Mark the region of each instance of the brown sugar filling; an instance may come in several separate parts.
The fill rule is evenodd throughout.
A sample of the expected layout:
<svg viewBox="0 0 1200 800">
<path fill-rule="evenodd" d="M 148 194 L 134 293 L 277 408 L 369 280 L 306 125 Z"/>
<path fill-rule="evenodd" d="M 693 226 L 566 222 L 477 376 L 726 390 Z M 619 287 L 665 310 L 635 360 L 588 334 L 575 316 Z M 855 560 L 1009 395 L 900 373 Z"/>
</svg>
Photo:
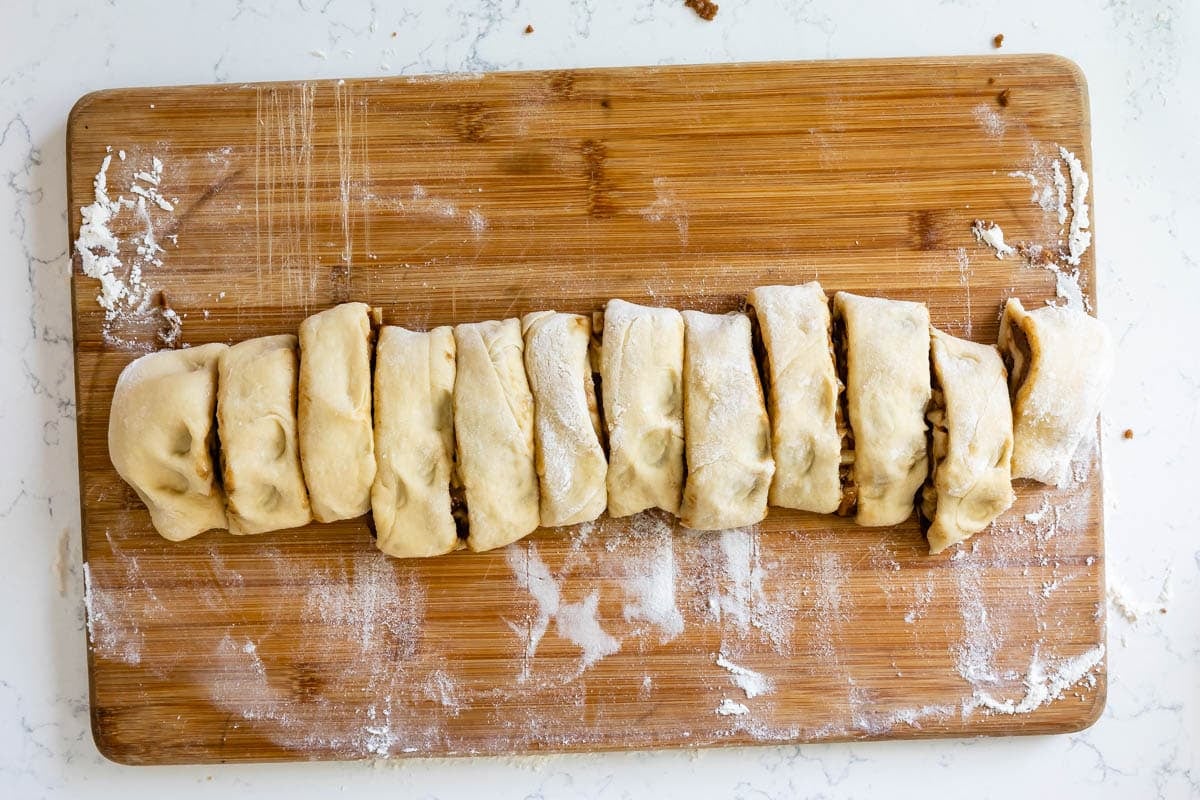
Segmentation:
<svg viewBox="0 0 1200 800">
<path fill-rule="evenodd" d="M 857 486 L 854 473 L 855 451 L 855 440 L 849 417 L 847 393 L 845 389 L 848 369 L 848 344 L 844 322 L 839 314 L 835 314 L 833 320 L 831 346 L 833 352 L 838 380 L 838 401 L 835 407 L 835 425 L 841 440 L 841 451 L 839 469 L 839 476 L 841 487 L 841 500 L 835 513 L 840 516 L 851 516 L 856 512 L 858 497 Z"/>
<path fill-rule="evenodd" d="M 933 382 L 931 398 L 926 416 L 930 424 L 928 437 L 931 467 L 919 495 L 920 526 L 925 533 L 934 520 L 937 508 L 937 494 L 935 486 L 936 477 L 941 466 L 948 454 L 949 438 L 946 417 L 944 394 L 934 370 L 932 376 Z"/>
<path fill-rule="evenodd" d="M 1027 377 L 1032 361 L 1032 350 L 1025 332 L 1019 324 L 1011 320 L 1007 326 L 1008 340 L 1002 354 L 1005 365 L 1009 373 L 1009 386 L 1010 400 L 1015 401 L 1017 394 Z"/>
</svg>

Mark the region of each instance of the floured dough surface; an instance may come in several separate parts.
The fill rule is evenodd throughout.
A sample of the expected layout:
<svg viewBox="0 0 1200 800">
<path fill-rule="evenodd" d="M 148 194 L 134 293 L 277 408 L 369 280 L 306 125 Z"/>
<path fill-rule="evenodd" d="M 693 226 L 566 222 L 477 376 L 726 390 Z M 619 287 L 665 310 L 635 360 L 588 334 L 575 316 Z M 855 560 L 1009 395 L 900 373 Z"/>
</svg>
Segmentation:
<svg viewBox="0 0 1200 800">
<path fill-rule="evenodd" d="M 533 400 L 525 372 L 520 321 L 512 319 L 458 325 L 453 329 L 457 350 L 457 367 L 453 399 L 455 436 L 458 448 L 459 472 L 465 493 L 469 526 L 468 547 L 476 551 L 490 550 L 514 542 L 536 529 L 539 523 L 539 498 L 533 434 Z"/>
<path fill-rule="evenodd" d="M 223 478 L 230 532 L 236 534 L 260 533 L 301 526 L 311 521 L 311 511 L 300 465 L 297 432 L 298 343 L 295 335 L 287 334 L 246 340 L 221 352 L 218 368 L 217 412 Z"/>
<path fill-rule="evenodd" d="M 682 381 L 684 354 L 684 325 L 682 316 L 675 309 L 641 306 L 614 298 L 606 304 L 601 355 L 601 389 L 605 422 L 609 434 L 608 511 L 611 517 L 627 516 L 654 507 L 678 514 L 682 498 L 684 474 L 683 404 Z"/>
<path fill-rule="evenodd" d="M 303 321 L 299 329 L 300 365 L 298 414 L 300 453 L 314 520 L 328 522 L 361 516 L 370 510 L 370 493 L 376 469 L 372 427 L 371 361 L 372 334 L 368 306 L 363 303 L 346 303 L 311 316 Z"/>
<path fill-rule="evenodd" d="M 1102 323 L 1080 310 L 1046 305 L 1028 312 L 1017 298 L 1008 299 L 1002 315 L 999 346 L 1010 366 L 1009 382 L 1014 422 L 1013 476 L 1061 486 L 1069 480 L 1071 460 L 1082 442 L 1095 433 L 1100 406 L 1112 374 L 1114 357 L 1110 334 Z"/>
<path fill-rule="evenodd" d="M 688 472 L 680 516 L 684 527 L 705 530 L 719 530 L 756 524 L 766 516 L 768 490 L 776 467 L 770 453 L 770 428 L 753 353 L 750 320 L 744 313 L 718 315 L 695 311 L 683 311 L 685 326 L 684 415 L 686 456 Z"/>
<path fill-rule="evenodd" d="M 935 387 L 928 417 L 932 432 L 932 473 L 923 491 L 922 514 L 930 523 L 926 533 L 931 554 L 939 552 L 983 530 L 1012 504 L 1015 497 L 1011 486 L 1012 420 L 1005 370 L 997 348 L 960 339 L 935 329 L 932 333 L 931 352 Z"/>
<path fill-rule="evenodd" d="M 856 295 L 838 291 L 834 301 L 834 312 L 843 322 L 846 341 L 846 391 L 848 413 L 855 444 L 853 474 L 858 500 L 856 523 L 866 526 L 898 525 L 912 514 L 915 496 L 925 480 L 928 466 L 925 411 L 931 395 L 929 314 L 925 304 Z"/>
<path fill-rule="evenodd" d="M 600 423 L 589 352 L 591 341 L 591 319 L 580 315 L 541 311 L 528 314 L 522 319 L 525 343 L 524 360 L 534 402 L 536 462 L 540 485 L 540 524 L 549 527 L 576 524 L 596 519 L 607 507 L 607 460 L 600 441 Z"/>
<path fill-rule="evenodd" d="M 109 417 L 108 444 L 110 457 L 116 470 L 148 507 L 153 526 L 164 538 L 179 542 L 211 529 L 226 527 L 225 499 L 216 479 L 212 455 L 218 360 L 227 347 L 217 343 L 157 352 L 140 357 L 123 370 L 116 384 Z"/>
<path fill-rule="evenodd" d="M 371 493 L 377 548 L 394 557 L 427 557 L 455 550 L 459 543 L 452 510 L 450 489 L 454 464 L 453 391 L 455 378 L 456 348 L 451 327 L 438 327 L 424 334 L 386 325 L 380 331 L 376 353 L 374 381 L 374 410 L 377 469 Z"/>
<path fill-rule="evenodd" d="M 831 320 L 828 299 L 817 281 L 802 285 L 758 287 L 749 293 L 748 304 L 753 307 L 765 352 L 771 427 L 771 449 L 776 467 L 769 494 L 769 503 L 774 506 L 824 513 L 835 513 L 842 499 L 839 472 L 841 439 L 836 423 L 840 386 L 836 371 L 830 332 Z"/>
</svg>

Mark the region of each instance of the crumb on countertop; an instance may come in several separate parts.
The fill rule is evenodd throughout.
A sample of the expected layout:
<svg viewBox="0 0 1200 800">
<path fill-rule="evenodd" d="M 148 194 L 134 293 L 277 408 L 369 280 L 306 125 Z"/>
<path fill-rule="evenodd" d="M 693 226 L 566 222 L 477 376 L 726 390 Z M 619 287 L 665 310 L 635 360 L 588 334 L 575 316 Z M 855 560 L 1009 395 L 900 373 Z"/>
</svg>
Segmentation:
<svg viewBox="0 0 1200 800">
<path fill-rule="evenodd" d="M 1125 429 L 1123 433 L 1123 439 L 1129 440 L 1134 438 L 1134 431 L 1131 429 Z"/>
<path fill-rule="evenodd" d="M 534 28 L 531 24 L 527 24 L 523 31 L 526 35 L 534 33 Z"/>
<path fill-rule="evenodd" d="M 719 9 L 719 5 L 710 1 L 712 0 L 684 0 L 684 5 L 694 11 L 703 20 L 710 21 L 714 19 Z"/>
<path fill-rule="evenodd" d="M 1011 89 L 1006 88 L 998 94 L 997 99 L 998 104 L 1002 107 L 1007 107 L 1009 104 L 1011 96 Z"/>
<path fill-rule="evenodd" d="M 999 33 L 994 36 L 992 40 L 992 44 L 994 48 L 1001 48 L 1004 42 L 1004 38 L 1005 38 L 1003 33 Z"/>
</svg>

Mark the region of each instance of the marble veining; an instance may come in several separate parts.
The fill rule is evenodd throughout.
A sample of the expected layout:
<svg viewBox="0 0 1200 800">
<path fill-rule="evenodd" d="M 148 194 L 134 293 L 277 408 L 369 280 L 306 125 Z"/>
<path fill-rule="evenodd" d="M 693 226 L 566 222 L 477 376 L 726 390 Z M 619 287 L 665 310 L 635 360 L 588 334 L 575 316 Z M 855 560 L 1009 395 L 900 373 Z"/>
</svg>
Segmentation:
<svg viewBox="0 0 1200 800">
<path fill-rule="evenodd" d="M 335 791 L 385 791 L 430 798 L 468 798 L 485 787 L 491 797 L 857 797 L 991 796 L 1200 797 L 1200 570 L 1197 410 L 1200 406 L 1200 352 L 1186 331 L 1200 287 L 1200 270 L 1188 238 L 1200 212 L 1200 162 L 1194 148 L 1200 113 L 1189 92 L 1200 82 L 1200 8 L 1183 0 L 1072 2 L 929 0 L 852 9 L 819 0 L 724 0 L 715 22 L 705 24 L 675 0 L 454 0 L 449 3 L 227 0 L 187 5 L 141 2 L 77 3 L 51 0 L 6 8 L 0 55 L 0 251 L 9 276 L 0 304 L 0 438 L 10 456 L 0 463 L 0 529 L 8 554 L 0 610 L 10 645 L 0 652 L 0 781 L 11 797 L 110 797 L 197 796 L 214 790 L 324 797 Z M 1005 52 L 1058 52 L 1079 62 L 1088 79 L 1093 113 L 1094 182 L 1100 313 L 1119 341 L 1118 378 L 1104 409 L 1108 560 L 1127 603 L 1152 604 L 1161 591 L 1166 612 L 1129 617 L 1109 609 L 1109 706 L 1093 729 L 1067 736 L 383 763 L 132 769 L 106 762 L 92 745 L 88 719 L 69 300 L 68 211 L 65 206 L 65 119 L 73 101 L 89 90 L 119 86 L 718 61 L 992 53 L 991 36 L 1002 31 Z"/>
</svg>

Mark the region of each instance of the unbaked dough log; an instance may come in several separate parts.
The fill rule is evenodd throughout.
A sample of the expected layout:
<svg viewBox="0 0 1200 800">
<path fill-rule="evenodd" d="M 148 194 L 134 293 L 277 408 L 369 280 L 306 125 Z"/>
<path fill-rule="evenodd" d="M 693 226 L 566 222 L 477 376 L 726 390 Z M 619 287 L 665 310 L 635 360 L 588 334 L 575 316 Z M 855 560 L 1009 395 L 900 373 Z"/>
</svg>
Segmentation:
<svg viewBox="0 0 1200 800">
<path fill-rule="evenodd" d="M 841 441 L 836 422 L 840 388 L 835 366 L 831 334 L 831 320 L 828 299 L 817 281 L 802 285 L 758 287 L 749 293 L 748 302 L 754 310 L 766 356 L 766 371 L 771 428 L 771 449 L 776 468 L 769 492 L 769 505 L 822 513 L 834 513 L 842 498 L 839 474 Z"/>
<path fill-rule="evenodd" d="M 1113 370 L 1113 344 L 1105 325 L 1081 310 L 1048 306 L 1026 311 L 1017 297 L 1007 300 L 1001 323 L 999 345 L 1010 368 L 1009 381 L 1014 421 L 1013 476 L 1061 486 L 1069 480 L 1071 461 L 1082 440 L 1095 434 L 1096 419 Z"/>
<path fill-rule="evenodd" d="M 223 477 L 230 533 L 238 534 L 260 533 L 306 525 L 311 519 L 311 511 L 300 465 L 297 436 L 297 392 L 298 370 L 297 336 L 286 334 L 256 338 L 236 344 L 221 353 L 218 366 L 217 414 Z"/>
<path fill-rule="evenodd" d="M 607 462 L 600 440 L 600 423 L 589 351 L 591 340 L 591 319 L 580 315 L 541 311 L 525 315 L 522 320 L 525 367 L 534 401 L 536 462 L 540 485 L 540 524 L 549 527 L 571 525 L 597 519 L 607 506 L 606 474 Z"/>
<path fill-rule="evenodd" d="M 656 507 L 678 515 L 682 496 L 684 477 L 682 378 L 684 354 L 684 322 L 678 310 L 641 306 L 614 298 L 606 305 L 601 353 L 601 394 L 609 438 L 608 511 L 612 517 L 623 517 Z"/>
<path fill-rule="evenodd" d="M 108 434 L 109 455 L 116 470 L 146 504 L 155 529 L 165 538 L 177 542 L 215 528 L 225 528 L 227 523 L 223 493 L 215 479 L 212 451 L 215 444 L 214 417 L 217 389 L 217 363 L 226 345 L 216 343 L 148 354 L 130 363 L 119 376 L 111 405 Z"/>
<path fill-rule="evenodd" d="M 377 469 L 371 494 L 377 548 L 394 557 L 426 557 L 449 552 L 459 546 L 450 493 L 454 459 L 453 397 L 456 349 L 451 327 L 439 327 L 424 333 L 386 325 L 380 331 L 376 352 L 374 380 L 374 414 Z"/>
<path fill-rule="evenodd" d="M 978 534 L 1014 503 L 1014 496 L 1011 485 L 1012 421 L 1004 366 L 997 348 L 960 339 L 935 329 L 932 333 L 931 350 L 934 385 L 932 400 L 927 416 L 932 429 L 932 470 L 922 492 L 922 516 L 930 523 L 926 534 L 931 555 Z"/>
<path fill-rule="evenodd" d="M 363 303 L 345 303 L 304 319 L 299 331 L 300 365 L 298 423 L 301 460 L 314 520 L 328 522 L 361 516 L 370 509 L 370 492 L 376 469 L 372 429 L 371 360 L 372 333 L 368 306 Z"/>
<path fill-rule="evenodd" d="M 684 370 L 684 422 L 687 476 L 680 517 L 684 527 L 703 530 L 719 530 L 756 524 L 766 516 L 768 492 L 775 469 L 770 448 L 770 429 L 753 351 L 750 319 L 743 313 L 718 315 L 695 311 L 683 311 L 686 331 Z"/>
<path fill-rule="evenodd" d="M 533 436 L 533 400 L 524 368 L 520 321 L 513 319 L 457 325 L 454 330 L 458 362 L 454 390 L 454 423 L 459 462 L 458 466 L 465 493 L 469 528 L 468 547 L 475 551 L 489 550 L 514 542 L 536 529 L 539 523 L 539 500 Z"/>
<path fill-rule="evenodd" d="M 913 513 L 915 497 L 926 477 L 928 467 L 925 411 L 931 395 L 929 314 L 925 304 L 837 293 L 834 300 L 834 314 L 843 324 L 846 348 L 846 395 L 849 421 L 854 441 L 853 479 L 857 492 L 856 523 L 866 526 L 885 526 L 901 523 Z"/>
</svg>

